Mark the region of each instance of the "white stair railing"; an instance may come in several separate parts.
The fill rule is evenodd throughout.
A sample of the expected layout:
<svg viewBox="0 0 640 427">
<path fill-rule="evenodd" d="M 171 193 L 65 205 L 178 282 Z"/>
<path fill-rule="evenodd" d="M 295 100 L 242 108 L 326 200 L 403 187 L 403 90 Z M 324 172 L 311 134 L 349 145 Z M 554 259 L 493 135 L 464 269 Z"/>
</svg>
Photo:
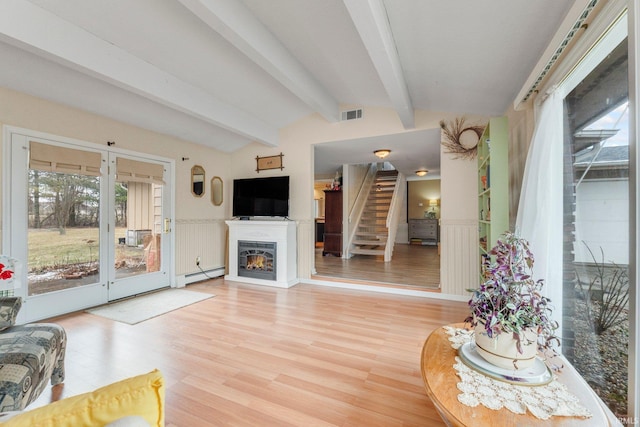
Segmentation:
<svg viewBox="0 0 640 427">
<path fill-rule="evenodd" d="M 406 185 L 406 178 L 402 173 L 398 173 L 394 190 L 392 197 L 386 222 L 386 226 L 388 231 L 388 238 L 385 247 L 384 258 L 384 262 L 391 262 L 396 237 L 398 225 L 400 221 L 400 216 L 402 209 L 402 205 L 404 202 L 404 197 Z"/>
</svg>

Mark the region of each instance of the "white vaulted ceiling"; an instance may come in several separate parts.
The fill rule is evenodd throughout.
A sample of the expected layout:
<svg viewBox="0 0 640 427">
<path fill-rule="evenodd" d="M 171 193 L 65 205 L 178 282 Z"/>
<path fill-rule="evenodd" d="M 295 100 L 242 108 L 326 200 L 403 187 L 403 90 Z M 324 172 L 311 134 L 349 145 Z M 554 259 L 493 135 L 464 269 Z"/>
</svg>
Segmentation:
<svg viewBox="0 0 640 427">
<path fill-rule="evenodd" d="M 512 103 L 575 1 L 563 0 L 494 0 L 485 2 L 460 0 L 25 0 L 1 0 L 0 5 L 0 85 L 231 153 L 254 140 L 269 146 L 278 146 L 278 129 L 315 112 L 331 122 L 339 119 L 339 105 L 392 107 L 407 130 L 413 129 L 415 110 L 429 110 L 461 114 L 502 115 Z M 360 141 L 370 155 L 376 141 Z M 417 138 L 426 136 L 421 132 L 409 132 Z"/>
</svg>

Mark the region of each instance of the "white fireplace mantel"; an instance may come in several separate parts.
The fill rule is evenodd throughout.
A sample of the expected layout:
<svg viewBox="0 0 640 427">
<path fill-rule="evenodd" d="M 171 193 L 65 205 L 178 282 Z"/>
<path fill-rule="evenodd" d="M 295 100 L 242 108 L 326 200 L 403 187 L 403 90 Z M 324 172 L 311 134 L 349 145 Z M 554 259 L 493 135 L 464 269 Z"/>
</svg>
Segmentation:
<svg viewBox="0 0 640 427">
<path fill-rule="evenodd" d="M 229 228 L 229 243 L 228 248 L 229 274 L 224 277 L 228 280 L 263 285 L 288 288 L 298 283 L 297 273 L 296 222 L 289 220 L 229 220 L 225 222 Z M 275 242 L 277 246 L 276 261 L 276 280 L 267 280 L 242 276 L 238 276 L 238 240 L 261 242 Z"/>
</svg>

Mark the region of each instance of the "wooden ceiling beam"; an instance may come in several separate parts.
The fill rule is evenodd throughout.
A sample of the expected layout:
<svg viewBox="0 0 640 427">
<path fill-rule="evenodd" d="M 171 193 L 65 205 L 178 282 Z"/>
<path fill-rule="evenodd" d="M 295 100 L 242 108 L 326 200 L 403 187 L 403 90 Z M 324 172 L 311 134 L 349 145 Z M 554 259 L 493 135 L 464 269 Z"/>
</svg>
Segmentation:
<svg viewBox="0 0 640 427">
<path fill-rule="evenodd" d="M 386 10 L 382 0 L 343 0 L 346 7 L 364 44 L 389 97 L 406 130 L 415 128 L 414 110 L 399 58 L 395 41 L 392 34 Z"/>
<path fill-rule="evenodd" d="M 178 0 L 189 10 L 251 60 L 258 65 L 297 97 L 330 122 L 335 122 L 339 120 L 339 104 L 326 89 L 285 47 L 251 12 L 242 2 L 231 0 Z"/>
<path fill-rule="evenodd" d="M 278 132 L 277 128 L 231 105 L 226 103 L 182 80 L 73 24 L 25 0 L 2 0 L 0 4 L 0 40 L 80 72 L 136 94 L 178 111 L 182 112 L 250 139 L 271 146 L 278 146 Z"/>
</svg>

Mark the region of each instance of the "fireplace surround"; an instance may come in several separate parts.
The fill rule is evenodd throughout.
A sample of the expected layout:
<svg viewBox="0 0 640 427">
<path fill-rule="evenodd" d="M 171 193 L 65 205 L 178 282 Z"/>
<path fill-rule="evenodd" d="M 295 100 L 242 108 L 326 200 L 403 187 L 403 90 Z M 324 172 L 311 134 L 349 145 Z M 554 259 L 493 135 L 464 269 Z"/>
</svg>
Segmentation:
<svg viewBox="0 0 640 427">
<path fill-rule="evenodd" d="M 277 280 L 277 275 L 276 271 L 277 263 L 277 242 L 257 242 L 253 241 L 239 240 L 237 244 L 238 248 L 237 260 L 238 276 L 257 278 L 267 280 Z"/>
<path fill-rule="evenodd" d="M 288 288 L 298 283 L 297 272 L 296 227 L 295 220 L 231 220 L 225 221 L 229 228 L 228 263 L 228 274 L 224 279 L 262 285 Z"/>
</svg>

